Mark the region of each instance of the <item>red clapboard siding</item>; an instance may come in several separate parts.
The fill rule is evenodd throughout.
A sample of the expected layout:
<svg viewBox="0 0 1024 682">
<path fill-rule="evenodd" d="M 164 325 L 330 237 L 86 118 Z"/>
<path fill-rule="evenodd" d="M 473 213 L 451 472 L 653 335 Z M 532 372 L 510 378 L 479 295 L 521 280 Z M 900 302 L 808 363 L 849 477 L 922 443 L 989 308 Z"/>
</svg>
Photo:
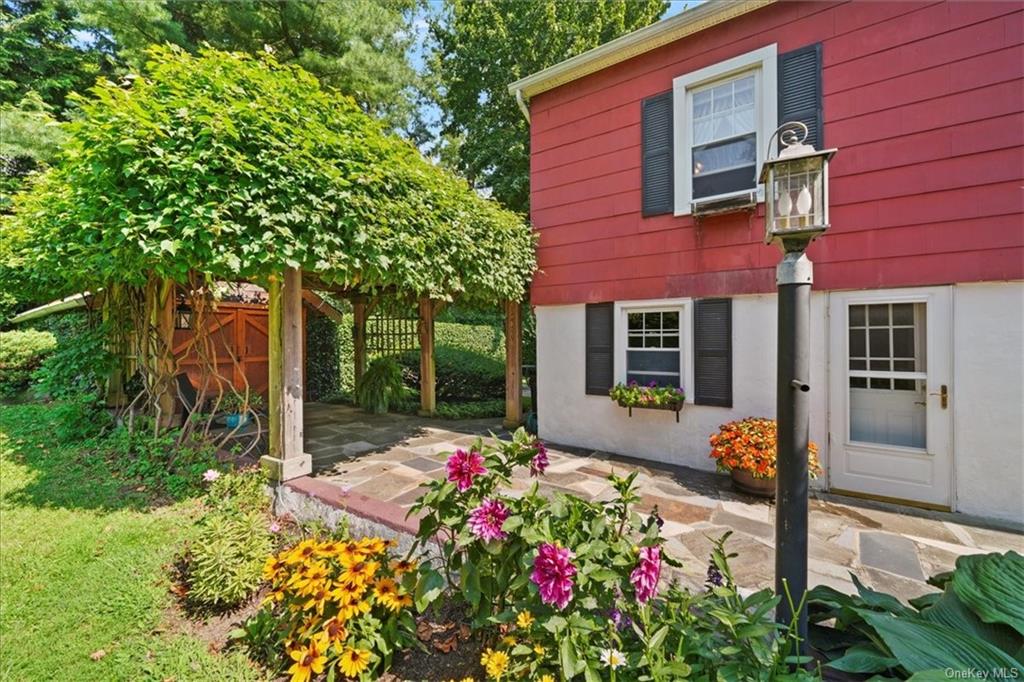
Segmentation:
<svg viewBox="0 0 1024 682">
<path fill-rule="evenodd" d="M 542 305 L 682 296 L 709 296 L 773 291 L 778 251 L 763 244 L 763 207 L 753 214 L 740 213 L 694 221 L 690 216 L 641 216 L 640 102 L 645 98 L 669 90 L 675 77 L 774 42 L 781 53 L 814 42 L 823 43 L 823 81 L 826 143 L 841 149 L 832 166 L 832 231 L 809 250 L 816 267 L 816 288 L 835 289 L 890 287 L 1024 278 L 1024 8 L 1018 3 L 992 2 L 779 2 L 536 96 L 531 104 L 531 218 L 539 234 L 539 271 L 532 287 L 533 302 Z"/>
</svg>

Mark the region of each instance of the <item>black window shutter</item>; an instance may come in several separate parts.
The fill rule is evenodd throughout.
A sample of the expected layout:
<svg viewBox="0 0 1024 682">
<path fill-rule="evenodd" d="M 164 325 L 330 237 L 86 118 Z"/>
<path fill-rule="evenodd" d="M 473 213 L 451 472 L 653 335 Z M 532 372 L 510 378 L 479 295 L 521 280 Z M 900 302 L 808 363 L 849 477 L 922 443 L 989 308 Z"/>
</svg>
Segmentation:
<svg viewBox="0 0 1024 682">
<path fill-rule="evenodd" d="M 693 400 L 695 404 L 728 407 L 732 407 L 732 374 L 731 299 L 705 299 L 696 301 L 694 305 L 694 377 L 695 383 Z"/>
<path fill-rule="evenodd" d="M 613 384 L 614 338 L 613 304 L 609 303 L 587 304 L 586 309 L 585 358 L 586 394 L 607 396 Z"/>
<path fill-rule="evenodd" d="M 674 211 L 673 192 L 673 107 L 672 90 L 643 100 L 642 107 L 642 216 L 649 216 L 670 213 Z"/>
<path fill-rule="evenodd" d="M 809 130 L 806 142 L 820 150 L 824 148 L 822 80 L 822 45 L 818 43 L 779 55 L 778 60 L 778 110 L 779 124 L 791 121 L 800 121 L 807 125 Z"/>
</svg>

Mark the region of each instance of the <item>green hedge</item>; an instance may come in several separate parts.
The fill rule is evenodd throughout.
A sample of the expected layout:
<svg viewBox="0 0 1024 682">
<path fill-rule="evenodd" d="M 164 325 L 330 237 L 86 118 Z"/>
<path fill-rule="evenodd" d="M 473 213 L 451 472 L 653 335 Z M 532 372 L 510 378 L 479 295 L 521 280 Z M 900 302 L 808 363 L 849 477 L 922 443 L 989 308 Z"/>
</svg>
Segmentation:
<svg viewBox="0 0 1024 682">
<path fill-rule="evenodd" d="M 466 402 L 504 398 L 504 364 L 486 355 L 470 350 L 448 346 L 437 346 L 435 350 L 436 396 L 438 402 Z M 403 376 L 406 386 L 419 388 L 419 351 L 407 351 L 396 358 L 403 369 Z"/>
<path fill-rule="evenodd" d="M 53 333 L 34 330 L 18 330 L 16 331 L 0 332 L 0 396 L 11 396 L 28 388 L 34 371 L 42 364 L 43 360 L 54 352 L 57 346 L 57 340 Z"/>
<path fill-rule="evenodd" d="M 450 347 L 470 351 L 493 359 L 503 363 L 505 358 L 505 340 L 502 326 L 475 324 L 474 325 L 444 322 L 436 322 L 435 327 L 435 348 Z"/>
</svg>

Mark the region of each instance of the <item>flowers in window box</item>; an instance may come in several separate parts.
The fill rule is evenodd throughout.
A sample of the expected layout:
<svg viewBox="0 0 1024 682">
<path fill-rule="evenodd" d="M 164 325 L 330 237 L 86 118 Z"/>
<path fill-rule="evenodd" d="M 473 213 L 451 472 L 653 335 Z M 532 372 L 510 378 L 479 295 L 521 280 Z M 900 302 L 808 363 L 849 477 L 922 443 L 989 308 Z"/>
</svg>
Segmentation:
<svg viewBox="0 0 1024 682">
<path fill-rule="evenodd" d="M 642 385 L 634 380 L 627 384 L 619 383 L 608 392 L 612 400 L 622 407 L 642 407 L 677 409 L 685 402 L 685 393 L 682 388 L 676 388 L 670 385 L 666 386 L 659 386 L 653 381 L 646 385 Z"/>
<path fill-rule="evenodd" d="M 777 439 L 777 422 L 771 419 L 750 417 L 742 420 L 730 422 L 720 426 L 719 432 L 710 436 L 709 440 L 711 447 L 710 457 L 716 460 L 718 471 L 731 473 L 734 469 L 748 472 L 753 478 L 772 479 L 776 476 Z M 817 456 L 819 447 L 811 441 L 808 448 L 808 469 L 811 477 L 815 478 L 822 472 Z"/>
</svg>

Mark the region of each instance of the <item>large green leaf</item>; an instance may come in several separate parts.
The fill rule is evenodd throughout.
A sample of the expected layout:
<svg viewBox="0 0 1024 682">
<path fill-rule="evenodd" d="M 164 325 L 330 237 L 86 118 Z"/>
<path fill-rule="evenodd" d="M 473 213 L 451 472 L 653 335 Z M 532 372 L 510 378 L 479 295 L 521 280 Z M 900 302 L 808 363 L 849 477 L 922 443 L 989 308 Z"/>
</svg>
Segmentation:
<svg viewBox="0 0 1024 682">
<path fill-rule="evenodd" d="M 829 667 L 845 672 L 856 673 L 871 673 L 884 672 L 899 665 L 897 659 L 889 656 L 870 644 L 861 644 L 852 647 L 840 658 L 828 663 Z"/>
<path fill-rule="evenodd" d="M 962 556 L 957 560 L 952 585 L 958 597 L 985 623 L 1003 623 L 1015 629 L 1019 634 L 1024 635 L 1024 557 L 1013 551 L 1002 554 Z"/>
<path fill-rule="evenodd" d="M 867 622 L 879 635 L 903 668 L 912 673 L 933 669 L 950 668 L 957 670 L 976 669 L 986 670 L 1001 669 L 1013 670 L 1019 665 L 1014 659 L 995 646 L 968 634 L 954 630 L 945 626 L 910 617 L 899 618 L 886 614 L 862 609 L 861 614 Z"/>
<path fill-rule="evenodd" d="M 952 586 L 947 586 L 946 590 L 935 603 L 921 612 L 921 617 L 927 621 L 943 625 L 957 631 L 969 634 L 994 645 L 1011 655 L 1015 655 L 1024 643 L 1024 639 L 1011 628 L 1000 623 L 985 623 L 960 600 Z"/>
</svg>

